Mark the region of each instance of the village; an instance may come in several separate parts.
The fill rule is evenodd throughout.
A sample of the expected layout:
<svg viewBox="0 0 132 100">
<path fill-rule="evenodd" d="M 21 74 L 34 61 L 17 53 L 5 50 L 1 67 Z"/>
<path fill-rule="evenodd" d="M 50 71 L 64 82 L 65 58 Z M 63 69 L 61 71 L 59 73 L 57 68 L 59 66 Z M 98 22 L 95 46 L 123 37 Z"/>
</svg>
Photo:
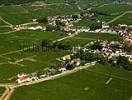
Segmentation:
<svg viewBox="0 0 132 100">
<path fill-rule="evenodd" d="M 17 75 L 17 80 L 15 81 L 19 84 L 23 84 L 22 83 L 35 81 L 39 80 L 56 75 L 62 73 L 66 71 L 73 70 L 79 67 L 81 68 L 82 67 L 88 65 L 94 65 L 96 61 L 96 63 L 107 63 L 105 62 L 112 64 L 118 65 L 118 63 L 121 63 L 117 60 L 121 59 L 123 59 L 119 57 L 123 57 L 127 59 L 128 64 L 131 64 L 132 60 L 132 51 L 126 51 L 124 48 L 124 47 L 123 43 L 115 41 L 108 41 L 96 40 L 98 41 L 93 41 L 88 44 L 87 47 L 80 47 L 82 46 L 72 47 L 71 52 L 73 53 L 69 55 L 65 55 L 65 56 L 60 58 L 56 58 L 56 60 L 60 62 L 60 64 L 54 65 L 52 66 L 48 69 L 41 72 L 37 72 L 30 74 L 22 73 Z M 132 65 L 126 65 L 126 66 L 126 70 L 132 70 L 132 69 L 128 67 Z M 121 65 L 120 67 L 122 67 Z"/>
<path fill-rule="evenodd" d="M 42 25 L 37 22 L 37 19 L 33 19 L 33 23 L 12 26 L 10 27 L 14 30 L 21 30 L 25 29 L 30 30 L 36 30 L 49 31 L 50 28 L 50 31 L 62 31 L 66 33 L 67 35 L 71 35 L 77 33 L 85 32 L 102 33 L 117 34 L 124 39 L 120 42 L 114 41 L 107 41 L 99 40 L 90 42 L 87 46 L 88 47 L 82 47 L 80 46 L 76 47 L 72 47 L 72 50 L 69 50 L 73 53 L 71 55 L 67 55 L 61 58 L 57 58 L 55 59 L 61 63 L 56 65 L 51 66 L 48 70 L 44 70 L 43 72 L 37 72 L 30 74 L 23 73 L 19 73 L 17 76 L 17 80 L 15 81 L 19 84 L 23 84 L 22 83 L 35 81 L 52 76 L 57 74 L 62 73 L 69 70 L 72 70 L 77 67 L 82 66 L 89 64 L 90 66 L 91 62 L 95 61 L 99 63 L 102 59 L 105 59 L 107 63 L 108 62 L 112 63 L 117 64 L 119 57 L 124 57 L 128 59 L 128 62 L 132 62 L 132 52 L 130 48 L 128 52 L 127 49 L 126 51 L 125 44 L 129 45 L 128 48 L 132 46 L 132 27 L 131 25 L 129 26 L 125 24 L 120 24 L 114 28 L 111 28 L 111 26 L 106 24 L 105 22 L 100 22 L 98 19 L 98 23 L 101 23 L 101 28 L 98 28 L 94 30 L 91 30 L 90 27 L 79 27 L 81 28 L 74 27 L 74 23 L 76 23 L 83 19 L 83 18 L 88 16 L 93 18 L 94 14 L 92 11 L 91 13 L 89 8 L 87 13 L 72 15 L 55 16 L 51 16 L 46 19 L 42 19 L 41 21 L 43 21 L 47 22 L 47 25 Z M 90 55 L 95 57 L 93 59 L 87 56 L 89 56 Z M 127 70 L 132 70 L 128 68 Z M 83 55 L 83 59 L 82 57 Z"/>
</svg>

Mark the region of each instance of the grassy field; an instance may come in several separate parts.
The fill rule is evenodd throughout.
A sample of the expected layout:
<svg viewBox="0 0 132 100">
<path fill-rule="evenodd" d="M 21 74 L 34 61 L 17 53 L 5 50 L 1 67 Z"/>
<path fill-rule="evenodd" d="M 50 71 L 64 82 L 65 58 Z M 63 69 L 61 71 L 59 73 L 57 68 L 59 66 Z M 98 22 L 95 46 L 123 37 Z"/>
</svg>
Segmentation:
<svg viewBox="0 0 132 100">
<path fill-rule="evenodd" d="M 110 4 L 106 5 L 103 5 L 105 6 L 95 8 L 95 10 L 102 12 L 104 12 L 108 13 L 112 15 L 118 15 L 126 11 L 131 11 L 132 10 L 132 6 L 131 5 L 123 4 Z"/>
<path fill-rule="evenodd" d="M 21 31 L 9 34 L 4 35 L 0 35 L 0 42 L 1 40 L 0 45 L 0 54 L 11 51 L 16 50 L 20 49 L 19 48 L 19 44 L 20 45 L 28 44 L 32 46 L 33 45 L 39 43 L 41 43 L 42 40 L 56 40 L 65 36 L 67 36 L 63 33 L 59 32 L 48 32 L 42 31 L 36 30 L 38 31 L 33 31 L 23 30 L 25 31 Z"/>
<path fill-rule="evenodd" d="M 59 32 L 51 32 L 35 31 L 31 31 L 26 30 L 18 32 L 17 32 L 10 34 L 4 35 L 0 35 L 0 54 L 8 53 L 4 55 L 5 58 L 0 57 L 0 82 L 10 82 L 12 78 L 13 77 L 17 74 L 23 72 L 29 73 L 44 69 L 45 68 L 56 63 L 56 58 L 59 57 L 66 55 L 69 52 L 57 50 L 46 51 L 42 51 L 40 47 L 38 51 L 20 52 L 11 52 L 13 51 L 20 50 L 19 45 L 24 45 L 33 46 L 38 44 L 40 45 L 42 40 L 56 40 L 65 36 L 67 36 L 63 33 Z M 11 64 L 9 63 L 9 59 L 13 59 L 17 61 L 21 60 L 23 61 L 18 62 L 20 63 L 15 64 Z M 30 59 L 33 59 L 33 61 L 31 60 Z M 25 59 L 25 58 L 27 58 L 29 59 Z"/>
<path fill-rule="evenodd" d="M 101 12 L 107 13 L 108 15 L 109 16 L 102 15 L 100 15 L 96 18 L 102 21 L 108 22 L 109 21 L 113 19 L 123 13 L 127 11 L 131 11 L 132 10 L 132 6 L 131 5 L 123 4 L 107 4 L 109 5 L 105 5 L 100 7 L 95 7 L 94 10 Z M 132 14 L 128 14 L 124 16 L 116 21 L 112 23 L 111 24 L 111 25 L 120 24 L 131 24 L 132 22 L 131 23 L 131 19 L 130 15 Z"/>
<path fill-rule="evenodd" d="M 96 40 L 98 39 L 103 40 L 116 41 L 120 41 L 121 39 L 118 35 L 114 34 L 102 33 L 81 33 L 77 36 L 75 37 L 78 37 L 86 39 L 90 39 L 93 40 L 91 39 Z"/>
<path fill-rule="evenodd" d="M 10 28 L 0 27 L 0 33 L 3 33 L 11 31 L 11 29 Z"/>
<path fill-rule="evenodd" d="M 5 89 L 4 87 L 0 87 L 0 98 L 3 93 L 4 93 Z"/>
<path fill-rule="evenodd" d="M 49 16 L 58 15 L 71 14 L 80 12 L 80 10 L 78 10 L 77 5 L 73 4 L 68 5 L 64 4 L 57 4 L 42 6 L 43 7 L 39 6 L 35 6 L 35 8 L 31 2 L 31 4 L 29 3 L 30 4 L 16 5 L 4 6 L 0 7 L 0 16 L 5 20 L 12 24 L 20 24 L 25 23 L 32 22 L 32 19 L 37 18 L 45 17 Z M 5 23 L 2 23 L 0 20 L 0 25 L 3 24 Z"/>
<path fill-rule="evenodd" d="M 10 100 L 53 100 L 130 100 L 130 99 L 132 95 L 132 89 L 131 91 L 132 86 L 132 82 L 121 79 L 119 77 L 126 79 L 130 78 L 132 74 L 131 72 L 126 72 L 122 70 L 110 67 L 109 65 L 96 65 L 96 66 L 89 68 L 91 69 L 83 70 L 81 71 L 65 77 L 54 80 L 49 81 L 41 83 L 34 85 L 21 87 L 15 90 Z M 104 84 L 109 80 L 107 79 L 112 78 L 112 80 L 108 85 Z M 116 69 L 116 73 L 115 71 Z"/>
<path fill-rule="evenodd" d="M 111 25 L 115 25 L 122 24 L 132 25 L 132 13 L 128 13 L 130 14 L 127 14 L 117 20 L 112 23 L 111 24 Z"/>
<path fill-rule="evenodd" d="M 67 44 L 71 46 L 79 46 L 77 45 L 83 46 L 90 42 L 91 41 L 95 39 L 83 38 L 78 37 L 74 37 L 69 39 L 67 39 L 60 42 Z"/>
<path fill-rule="evenodd" d="M 67 54 L 68 54 L 68 52 L 62 51 L 56 50 L 58 51 L 51 51 L 43 52 L 39 52 L 21 53 L 21 52 L 19 53 L 7 55 L 5 56 L 7 57 L 15 59 L 17 61 L 21 60 L 22 58 L 23 60 L 16 64 L 10 64 L 8 60 L 6 61 L 0 62 L 3 63 L 5 64 L 0 64 L 0 83 L 7 82 L 5 83 L 10 82 L 12 82 L 15 77 L 18 73 L 32 73 L 38 71 L 40 71 L 51 66 L 52 65 L 57 63 L 56 58 L 62 57 L 63 56 Z M 23 59 L 26 58 L 33 59 L 33 61 L 27 59 Z"/>
<path fill-rule="evenodd" d="M 89 27 L 95 20 L 94 21 L 92 20 L 88 17 L 86 18 L 85 18 L 76 23 L 74 23 L 74 26 L 77 27 Z"/>
</svg>

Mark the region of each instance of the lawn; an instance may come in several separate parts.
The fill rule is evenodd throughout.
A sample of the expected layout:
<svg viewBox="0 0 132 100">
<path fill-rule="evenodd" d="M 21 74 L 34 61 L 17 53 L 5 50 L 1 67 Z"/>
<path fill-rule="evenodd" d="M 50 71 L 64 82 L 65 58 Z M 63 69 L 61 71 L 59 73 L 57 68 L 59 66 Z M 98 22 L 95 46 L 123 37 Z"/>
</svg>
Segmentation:
<svg viewBox="0 0 132 100">
<path fill-rule="evenodd" d="M 66 76 L 53 80 L 48 81 L 33 85 L 21 87 L 15 90 L 10 100 L 52 100 L 130 100 L 130 99 L 132 95 L 132 82 L 124 80 L 110 76 L 111 75 L 115 75 L 115 67 L 114 69 L 109 67 L 108 65 L 96 65 L 95 67 L 91 67 L 90 69 L 80 71 L 71 75 Z M 117 73 L 117 77 L 123 77 L 127 79 L 127 75 L 132 75 L 132 73 L 130 72 L 126 72 L 122 70 L 118 69 L 116 69 Z M 107 85 L 105 83 L 110 77 L 113 78 L 111 82 Z M 110 73 L 110 75 L 107 75 L 103 74 L 104 69 L 102 68 L 105 68 L 105 73 Z M 97 73 L 95 72 L 93 72 L 90 70 L 97 71 Z M 102 74 L 99 73 L 102 72 Z M 122 75 L 119 74 L 122 73 Z M 109 70 L 110 68 L 110 72 Z"/>
<path fill-rule="evenodd" d="M 118 35 L 114 34 L 104 33 L 80 33 L 80 34 L 75 37 L 77 37 L 86 38 L 87 40 L 87 38 L 95 40 L 98 39 L 103 40 L 116 41 L 120 41 L 121 39 Z"/>
</svg>

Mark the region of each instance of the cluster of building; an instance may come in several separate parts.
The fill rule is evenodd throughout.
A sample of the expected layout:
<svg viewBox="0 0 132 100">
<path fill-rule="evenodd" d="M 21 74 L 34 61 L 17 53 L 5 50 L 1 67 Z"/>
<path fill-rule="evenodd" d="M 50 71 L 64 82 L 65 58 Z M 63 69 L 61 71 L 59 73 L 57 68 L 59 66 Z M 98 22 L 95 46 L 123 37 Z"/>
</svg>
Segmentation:
<svg viewBox="0 0 132 100">
<path fill-rule="evenodd" d="M 67 33 L 83 32 L 89 32 L 90 28 L 88 27 L 84 27 L 78 28 L 74 27 L 73 23 L 76 23 L 80 21 L 80 19 L 81 21 L 83 17 L 85 17 L 90 16 L 90 17 L 94 15 L 94 13 L 90 14 L 91 13 L 85 13 L 83 14 L 69 15 L 60 16 L 56 16 L 48 17 L 48 24 L 53 26 L 57 26 L 57 25 L 59 21 L 62 25 L 61 26 L 61 30 L 66 32 Z"/>
<path fill-rule="evenodd" d="M 132 25 L 129 26 L 125 24 L 121 25 L 119 25 L 119 29 L 118 34 L 119 35 L 122 37 L 123 37 L 124 42 L 130 45 L 131 47 L 132 45 Z"/>
<path fill-rule="evenodd" d="M 97 53 L 103 55 L 103 56 L 108 58 L 109 59 L 113 58 L 114 57 L 123 56 L 128 58 L 131 63 L 132 61 L 132 52 L 127 52 L 123 49 L 124 45 L 122 43 L 115 41 L 117 42 L 113 41 L 99 41 L 100 44 L 102 48 L 101 49 L 101 50 L 98 49 L 94 50 L 94 53 Z M 94 44 L 93 42 L 92 45 Z"/>
<path fill-rule="evenodd" d="M 46 29 L 46 27 L 41 25 L 39 25 L 36 21 L 36 24 L 31 25 L 25 24 L 27 25 L 23 24 L 19 25 L 14 25 L 10 27 L 14 30 L 20 31 L 18 30 L 41 30 L 45 31 Z"/>
<path fill-rule="evenodd" d="M 28 82 L 34 81 L 39 79 L 38 78 L 36 75 L 30 74 L 22 73 L 17 75 L 17 81 L 16 79 L 17 83 L 20 83 L 18 84 Z"/>
<path fill-rule="evenodd" d="M 74 59 L 73 60 L 72 55 L 67 55 L 63 57 L 56 59 L 59 61 L 61 61 L 61 64 L 55 65 L 46 70 L 43 71 L 45 72 L 40 72 L 42 73 L 38 72 L 30 74 L 26 74 L 26 73 L 19 74 L 18 73 L 16 82 L 20 84 L 22 83 L 35 81 L 40 79 L 48 77 L 52 75 L 54 75 L 60 73 L 61 73 L 68 70 L 67 67 L 69 65 L 74 66 L 75 67 L 80 66 L 81 62 L 82 61 L 78 58 Z"/>
</svg>

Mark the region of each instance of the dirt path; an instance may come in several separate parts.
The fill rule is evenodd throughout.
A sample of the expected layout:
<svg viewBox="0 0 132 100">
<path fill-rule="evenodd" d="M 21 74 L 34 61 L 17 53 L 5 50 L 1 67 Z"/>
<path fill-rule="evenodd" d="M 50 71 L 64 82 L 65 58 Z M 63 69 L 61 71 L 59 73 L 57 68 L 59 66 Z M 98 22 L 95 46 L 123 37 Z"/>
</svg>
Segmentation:
<svg viewBox="0 0 132 100">
<path fill-rule="evenodd" d="M 25 48 L 21 50 L 11 51 L 1 54 L 0 55 L 0 56 L 4 56 L 9 54 L 21 52 L 21 51 L 34 48 L 34 46 L 30 46 L 32 47 Z M 58 41 L 59 41 L 59 42 L 64 40 L 75 36 L 79 34 L 76 33 L 74 34 L 72 34 L 72 35 L 61 38 L 54 41 L 52 42 Z"/>
<path fill-rule="evenodd" d="M 5 20 L 0 16 L 0 20 L 1 20 L 5 23 L 10 26 L 12 26 L 12 24 Z"/>
<path fill-rule="evenodd" d="M 122 14 L 116 17 L 110 21 L 105 24 L 109 24 L 119 19 L 125 15 L 129 13 L 132 13 L 132 11 L 127 11 Z"/>
<path fill-rule="evenodd" d="M 0 35 L 5 35 L 10 34 L 18 31 L 16 30 L 12 30 L 14 31 L 3 32 L 5 33 L 0 33 Z"/>
<path fill-rule="evenodd" d="M 10 90 L 6 85 L 5 88 L 6 90 L 5 91 L 0 98 L 0 100 L 4 100 L 4 99 L 10 91 Z"/>
</svg>

